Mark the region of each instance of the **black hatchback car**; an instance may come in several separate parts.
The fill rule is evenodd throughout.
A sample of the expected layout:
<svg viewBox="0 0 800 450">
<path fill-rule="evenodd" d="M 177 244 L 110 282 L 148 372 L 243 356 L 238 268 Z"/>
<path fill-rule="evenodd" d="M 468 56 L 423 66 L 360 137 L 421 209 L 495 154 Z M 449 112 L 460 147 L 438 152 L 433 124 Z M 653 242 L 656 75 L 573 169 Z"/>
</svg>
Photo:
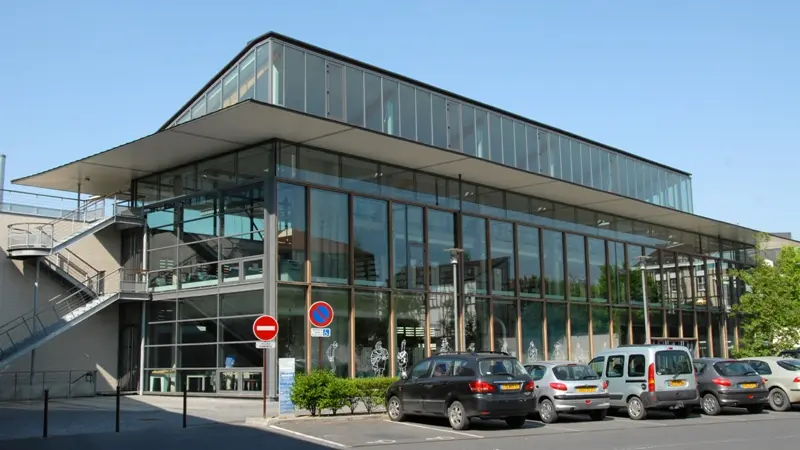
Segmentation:
<svg viewBox="0 0 800 450">
<path fill-rule="evenodd" d="M 408 416 L 418 415 L 447 417 L 452 428 L 458 430 L 468 429 L 472 418 L 505 420 L 510 427 L 517 428 L 524 426 L 527 416 L 535 409 L 534 381 L 516 358 L 503 353 L 477 353 L 453 352 L 437 354 L 416 364 L 405 377 L 390 386 L 386 394 L 387 413 L 392 421 L 402 421 Z"/>
</svg>

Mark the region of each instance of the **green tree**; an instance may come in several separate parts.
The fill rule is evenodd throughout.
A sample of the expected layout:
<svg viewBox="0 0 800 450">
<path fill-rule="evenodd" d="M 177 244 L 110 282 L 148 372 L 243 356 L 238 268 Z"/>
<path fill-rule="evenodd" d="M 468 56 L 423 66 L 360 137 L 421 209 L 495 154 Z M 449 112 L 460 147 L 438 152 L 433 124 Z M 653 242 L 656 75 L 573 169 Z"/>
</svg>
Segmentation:
<svg viewBox="0 0 800 450">
<path fill-rule="evenodd" d="M 781 350 L 796 347 L 800 339 L 800 248 L 783 247 L 774 263 L 770 263 L 762 258 L 762 250 L 767 237 L 761 234 L 756 247 L 757 265 L 753 268 L 731 271 L 728 275 L 740 278 L 750 289 L 742 295 L 738 304 L 733 306 L 733 311 L 739 314 L 742 337 L 739 342 L 739 348 L 735 353 L 736 358 L 775 355 Z"/>
</svg>

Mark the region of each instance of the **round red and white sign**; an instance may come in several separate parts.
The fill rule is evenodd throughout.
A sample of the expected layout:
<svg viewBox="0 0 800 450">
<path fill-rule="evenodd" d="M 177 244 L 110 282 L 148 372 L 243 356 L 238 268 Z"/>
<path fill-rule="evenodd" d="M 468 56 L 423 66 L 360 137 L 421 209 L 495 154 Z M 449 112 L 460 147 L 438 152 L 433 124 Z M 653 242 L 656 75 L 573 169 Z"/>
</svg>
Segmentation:
<svg viewBox="0 0 800 450">
<path fill-rule="evenodd" d="M 253 324 L 253 332 L 256 338 L 261 341 L 271 341 L 277 336 L 279 327 L 277 321 L 274 317 L 267 315 L 262 315 L 255 320 Z"/>
</svg>

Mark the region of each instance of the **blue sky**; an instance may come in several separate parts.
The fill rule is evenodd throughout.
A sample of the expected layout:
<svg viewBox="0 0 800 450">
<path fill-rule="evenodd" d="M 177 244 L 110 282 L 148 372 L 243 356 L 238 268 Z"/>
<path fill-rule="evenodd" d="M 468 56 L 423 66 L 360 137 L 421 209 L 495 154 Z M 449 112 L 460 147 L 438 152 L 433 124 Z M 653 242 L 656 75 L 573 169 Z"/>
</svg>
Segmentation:
<svg viewBox="0 0 800 450">
<path fill-rule="evenodd" d="M 229 2 L 190 0 L 116 2 L 96 0 L 5 0 L 0 7 L 0 81 L 4 92 L 0 105 L 0 152 L 7 154 L 7 180 L 35 173 L 152 133 L 251 39 L 271 29 L 692 173 L 695 213 L 767 231 L 792 231 L 800 239 L 800 213 L 795 200 L 800 94 L 797 78 L 800 67 L 800 2 L 773 0 L 768 8 L 747 0 L 674 0 L 670 2 L 623 0 L 473 2 L 441 0 L 391 2 L 330 0 Z"/>
</svg>

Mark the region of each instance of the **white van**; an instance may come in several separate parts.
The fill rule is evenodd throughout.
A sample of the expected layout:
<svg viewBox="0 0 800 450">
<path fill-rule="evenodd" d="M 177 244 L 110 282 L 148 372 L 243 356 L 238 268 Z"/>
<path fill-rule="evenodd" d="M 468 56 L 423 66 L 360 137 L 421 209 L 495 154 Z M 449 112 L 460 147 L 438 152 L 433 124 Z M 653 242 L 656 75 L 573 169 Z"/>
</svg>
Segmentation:
<svg viewBox="0 0 800 450">
<path fill-rule="evenodd" d="M 679 418 L 688 417 L 694 406 L 699 405 L 699 397 L 691 354 L 686 347 L 671 345 L 625 345 L 614 349 L 606 350 L 600 353 L 589 363 L 592 368 L 608 385 L 611 410 L 626 407 L 630 419 L 641 420 L 646 418 L 648 410 L 670 410 Z"/>
</svg>

